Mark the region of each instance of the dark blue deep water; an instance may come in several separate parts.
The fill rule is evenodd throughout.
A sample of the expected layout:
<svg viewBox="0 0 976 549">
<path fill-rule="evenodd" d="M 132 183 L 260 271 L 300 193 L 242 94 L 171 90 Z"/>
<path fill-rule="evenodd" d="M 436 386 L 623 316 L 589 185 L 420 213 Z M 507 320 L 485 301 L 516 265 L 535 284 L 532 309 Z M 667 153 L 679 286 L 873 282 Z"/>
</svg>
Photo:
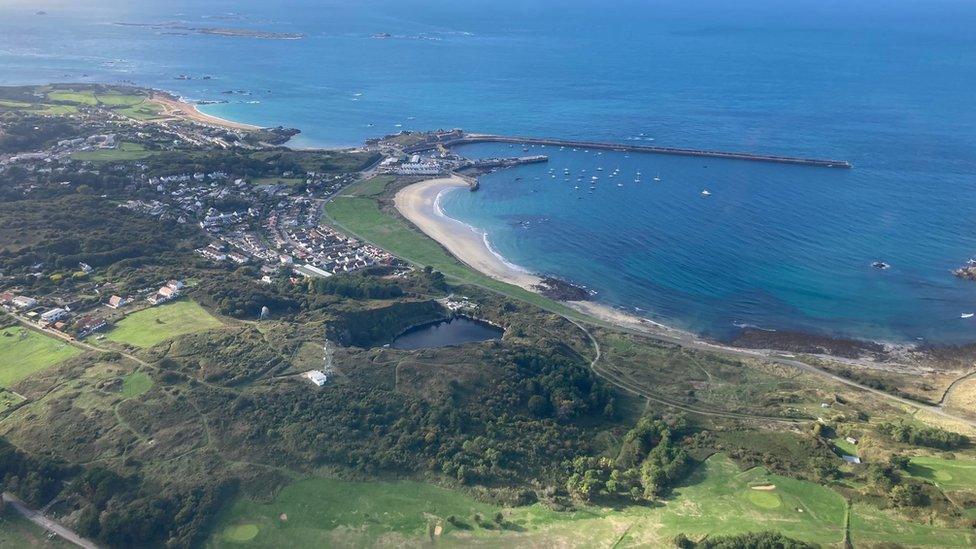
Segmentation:
<svg viewBox="0 0 976 549">
<path fill-rule="evenodd" d="M 849 171 L 711 160 L 547 150 L 551 163 L 488 176 L 478 194 L 455 193 L 443 200 L 447 212 L 488 231 L 493 246 L 515 263 L 590 286 L 600 300 L 709 335 L 726 335 L 737 323 L 906 342 L 922 339 L 947 343 L 975 341 L 976 322 L 959 319 L 962 312 L 976 312 L 976 284 L 956 280 L 948 272 L 976 254 L 976 39 L 976 3 L 968 1 L 836 0 L 495 1 L 399 0 L 343 2 L 11 1 L 0 3 L 0 83 L 125 80 L 171 90 L 192 99 L 229 100 L 207 111 L 252 123 L 301 127 L 300 145 L 348 145 L 395 130 L 459 127 L 480 131 L 847 159 L 856 166 Z M 182 27 L 233 27 L 306 34 L 303 40 L 233 38 L 118 24 L 175 22 Z M 605 169 L 595 189 L 573 189 L 582 170 Z M 480 145 L 469 150 L 472 155 L 522 151 Z M 877 259 L 893 265 L 884 272 L 869 267 Z M 223 90 L 246 90 L 248 95 L 223 95 Z"/>
<path fill-rule="evenodd" d="M 433 322 L 410 328 L 395 338 L 391 344 L 392 348 L 407 350 L 442 347 L 498 339 L 502 338 L 503 330 L 482 322 L 462 317 L 455 317 L 450 319 Z"/>
</svg>

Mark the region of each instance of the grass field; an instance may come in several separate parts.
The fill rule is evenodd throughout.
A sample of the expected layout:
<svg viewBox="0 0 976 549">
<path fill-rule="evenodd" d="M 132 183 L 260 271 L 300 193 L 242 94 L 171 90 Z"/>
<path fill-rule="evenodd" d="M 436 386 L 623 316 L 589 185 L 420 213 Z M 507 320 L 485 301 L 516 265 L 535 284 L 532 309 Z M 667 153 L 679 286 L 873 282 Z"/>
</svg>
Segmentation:
<svg viewBox="0 0 976 549">
<path fill-rule="evenodd" d="M 928 480 L 945 490 L 976 490 L 976 460 L 964 459 L 949 460 L 932 457 L 913 457 L 908 471 L 911 475 Z"/>
<path fill-rule="evenodd" d="M 150 347 L 160 342 L 182 335 L 221 327 L 221 323 L 193 301 L 183 300 L 141 310 L 128 316 L 119 322 L 108 335 L 108 340 L 140 347 Z"/>
<path fill-rule="evenodd" d="M 155 153 L 152 151 L 147 151 L 143 146 L 136 143 L 123 142 L 113 149 L 103 149 L 87 151 L 80 151 L 72 153 L 71 157 L 76 160 L 99 162 L 114 161 L 137 160 L 145 158 Z"/>
<path fill-rule="evenodd" d="M 578 319 L 589 319 L 571 308 L 519 287 L 497 281 L 469 268 L 458 261 L 433 240 L 408 225 L 405 221 L 383 212 L 375 199 L 356 194 L 375 192 L 379 185 L 374 179 L 351 186 L 340 196 L 326 204 L 323 221 L 391 252 L 413 263 L 431 267 L 458 281 L 478 285 L 533 304 L 545 309 Z"/>
<path fill-rule="evenodd" d="M 79 350 L 61 341 L 21 327 L 8 327 L 0 331 L 0 386 L 9 386 L 30 375 L 79 354 Z"/>
<path fill-rule="evenodd" d="M 121 108 L 115 110 L 116 112 L 137 120 L 153 120 L 162 116 L 162 108 L 157 104 L 140 101 L 139 103 Z"/>
<path fill-rule="evenodd" d="M 0 109 L 9 109 L 30 111 L 37 114 L 46 115 L 56 115 L 73 114 L 78 112 L 77 107 L 70 105 L 56 105 L 40 103 L 33 103 L 5 100 L 0 100 Z"/>
<path fill-rule="evenodd" d="M 865 544 L 880 545 L 884 543 L 891 543 L 893 547 L 915 546 L 920 547 L 976 547 L 976 530 L 968 529 L 952 529 L 911 522 L 901 517 L 876 508 L 861 504 L 853 504 L 851 515 L 851 540 L 855 547 Z"/>
<path fill-rule="evenodd" d="M 368 197 L 376 197 L 383 193 L 387 185 L 396 179 L 389 175 L 379 175 L 351 186 L 347 192 L 347 196 Z"/>
<path fill-rule="evenodd" d="M 123 396 L 130 398 L 139 396 L 145 393 L 152 387 L 153 381 L 149 375 L 144 372 L 138 371 L 130 374 L 125 378 L 121 392 Z"/>
<path fill-rule="evenodd" d="M 108 94 L 98 94 L 94 96 L 98 103 L 108 106 L 117 107 L 115 106 L 129 107 L 141 104 L 146 100 L 146 97 L 141 95 L 129 94 L 110 93 Z"/>
<path fill-rule="evenodd" d="M 48 538 L 44 530 L 21 516 L 12 507 L 8 507 L 0 513 L 0 548 L 69 548 L 75 546 L 59 537 Z"/>
<path fill-rule="evenodd" d="M 59 101 L 81 105 L 92 106 L 98 105 L 98 101 L 93 92 L 89 90 L 87 91 L 53 91 L 47 94 L 48 99 L 54 101 Z"/>
<path fill-rule="evenodd" d="M 210 544 L 215 547 L 345 546 L 414 545 L 429 541 L 438 524 L 443 529 L 438 542 L 450 545 L 476 543 L 504 546 L 611 546 L 620 541 L 621 546 L 658 546 L 682 532 L 696 537 L 770 529 L 779 530 L 793 537 L 828 544 L 843 540 L 845 507 L 843 498 L 829 489 L 810 483 L 773 475 L 760 468 L 743 472 L 723 454 L 708 459 L 693 477 L 693 484 L 678 489 L 664 506 L 629 506 L 617 509 L 593 506 L 570 512 L 558 513 L 539 505 L 503 510 L 457 492 L 417 482 L 382 482 L 360 483 L 321 479 L 306 480 L 287 486 L 271 504 L 240 499 L 222 515 Z M 498 511 L 504 514 L 502 525 L 485 528 L 476 524 L 473 517 L 477 512 L 489 523 Z M 452 514 L 468 526 L 456 527 L 446 521 Z M 775 489 L 752 490 L 754 485 Z"/>
</svg>

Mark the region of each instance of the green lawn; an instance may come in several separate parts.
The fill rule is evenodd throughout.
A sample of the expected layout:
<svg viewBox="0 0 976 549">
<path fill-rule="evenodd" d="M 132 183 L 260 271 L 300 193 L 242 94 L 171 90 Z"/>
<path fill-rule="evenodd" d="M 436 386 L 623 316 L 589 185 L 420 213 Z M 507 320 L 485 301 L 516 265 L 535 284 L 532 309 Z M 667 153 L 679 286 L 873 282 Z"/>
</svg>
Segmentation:
<svg viewBox="0 0 976 549">
<path fill-rule="evenodd" d="M 116 112 L 137 120 L 152 120 L 161 117 L 162 109 L 159 105 L 153 103 L 141 102 L 141 103 L 117 109 Z"/>
<path fill-rule="evenodd" d="M 78 112 L 77 106 L 71 105 L 56 105 L 40 103 L 31 103 L 16 101 L 4 100 L 0 100 L 0 109 L 5 109 L 24 110 L 43 115 L 56 115 L 73 114 Z"/>
<path fill-rule="evenodd" d="M 146 97 L 142 95 L 113 93 L 95 95 L 96 100 L 101 104 L 108 106 L 117 106 L 128 107 L 138 105 L 142 103 L 146 100 Z"/>
<path fill-rule="evenodd" d="M 17 327 L 8 327 L 0 331 L 0 386 L 8 387 L 35 372 L 45 369 L 80 353 L 78 349 L 62 341 L 25 328 Z"/>
<path fill-rule="evenodd" d="M 429 539 L 433 528 L 440 524 L 443 533 L 438 543 L 463 546 L 475 542 L 498 546 L 558 546 L 609 547 L 619 540 L 623 546 L 662 546 L 680 532 L 697 537 L 773 529 L 797 538 L 827 544 L 840 543 L 844 534 L 845 501 L 839 494 L 815 484 L 774 475 L 758 468 L 743 472 L 723 454 L 711 457 L 694 476 L 692 485 L 680 488 L 663 506 L 627 506 L 620 508 L 590 506 L 571 512 L 554 512 L 542 505 L 505 509 L 480 502 L 460 492 L 416 482 L 377 482 L 361 483 L 322 479 L 304 480 L 285 487 L 270 504 L 239 499 L 222 514 L 209 545 L 213 547 L 353 546 L 394 545 L 417 545 Z M 472 519 L 477 512 L 489 523 L 500 510 L 504 514 L 503 527 L 483 528 Z M 445 521 L 452 514 L 468 526 L 457 528 Z M 775 485 L 775 489 L 760 491 L 751 487 Z"/>
<path fill-rule="evenodd" d="M 147 151 L 141 144 L 127 142 L 123 142 L 113 149 L 103 149 L 87 151 L 80 151 L 72 153 L 71 157 L 76 160 L 99 162 L 110 161 L 139 160 L 155 154 L 153 151 Z"/>
<path fill-rule="evenodd" d="M 129 398 L 139 396 L 149 391 L 153 384 L 152 378 L 145 372 L 138 371 L 130 374 L 124 379 L 122 390 L 122 395 Z"/>
<path fill-rule="evenodd" d="M 976 529 L 953 529 L 916 523 L 895 514 L 862 504 L 854 504 L 852 508 L 851 523 L 851 542 L 857 547 L 864 543 L 879 544 L 887 542 L 901 546 L 934 547 L 976 547 Z"/>
<path fill-rule="evenodd" d="M 48 100 L 66 102 L 80 105 L 93 106 L 99 104 L 93 92 L 89 90 L 85 91 L 69 91 L 63 90 L 61 91 L 53 91 L 47 94 Z"/>
<path fill-rule="evenodd" d="M 128 316 L 116 324 L 115 328 L 110 331 L 107 337 L 108 340 L 140 347 L 150 347 L 160 342 L 182 335 L 221 327 L 221 323 L 193 301 L 183 300 L 141 310 Z"/>
<path fill-rule="evenodd" d="M 361 192 L 373 192 L 378 185 L 373 179 L 349 187 L 343 194 L 326 204 L 323 221 L 380 247 L 412 263 L 431 267 L 458 281 L 482 286 L 499 292 L 505 295 L 531 303 L 547 310 L 578 319 L 592 320 L 567 306 L 516 286 L 497 281 L 471 269 L 458 261 L 436 242 L 398 218 L 383 212 L 375 199 L 355 195 Z"/>
<path fill-rule="evenodd" d="M 959 459 L 949 460 L 933 457 L 913 457 L 908 470 L 911 475 L 928 480 L 945 490 L 976 490 L 976 460 L 966 459 Z"/>
<path fill-rule="evenodd" d="M 364 181 L 359 182 L 349 188 L 346 192 L 347 196 L 370 197 L 374 197 L 380 195 L 385 189 L 388 184 L 392 182 L 395 178 L 389 175 L 379 175 Z"/>
</svg>

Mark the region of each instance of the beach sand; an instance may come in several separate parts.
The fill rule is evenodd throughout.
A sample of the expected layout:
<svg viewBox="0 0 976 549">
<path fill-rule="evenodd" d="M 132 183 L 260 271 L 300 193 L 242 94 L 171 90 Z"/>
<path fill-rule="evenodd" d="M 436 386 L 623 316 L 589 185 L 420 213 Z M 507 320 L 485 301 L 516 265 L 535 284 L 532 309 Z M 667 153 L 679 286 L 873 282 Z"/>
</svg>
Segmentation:
<svg viewBox="0 0 976 549">
<path fill-rule="evenodd" d="M 399 212 L 423 232 L 446 248 L 455 257 L 470 267 L 497 280 L 516 285 L 531 291 L 537 291 L 535 287 L 542 282 L 541 278 L 507 263 L 499 257 L 488 247 L 483 233 L 477 231 L 473 228 L 443 214 L 437 206 L 437 199 L 440 194 L 456 188 L 468 189 L 469 184 L 463 178 L 452 176 L 428 180 L 410 185 L 400 190 L 394 198 L 395 205 Z"/>
<path fill-rule="evenodd" d="M 188 119 L 195 122 L 235 130 L 256 130 L 261 128 L 257 126 L 241 123 L 206 114 L 200 111 L 195 105 L 186 102 L 162 92 L 155 92 L 150 101 L 161 106 L 163 110 L 163 115 Z"/>
</svg>

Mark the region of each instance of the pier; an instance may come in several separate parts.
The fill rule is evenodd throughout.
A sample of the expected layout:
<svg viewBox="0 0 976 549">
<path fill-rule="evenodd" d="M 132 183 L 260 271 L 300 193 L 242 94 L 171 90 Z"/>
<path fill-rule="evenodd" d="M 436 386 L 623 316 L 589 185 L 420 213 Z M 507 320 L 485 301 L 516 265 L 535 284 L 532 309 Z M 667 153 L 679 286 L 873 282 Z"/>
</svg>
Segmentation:
<svg viewBox="0 0 976 549">
<path fill-rule="evenodd" d="M 567 148 L 587 149 L 658 154 L 738 160 L 849 169 L 853 167 L 849 161 L 771 155 L 741 152 L 733 152 L 641 145 L 542 138 L 521 137 L 484 134 L 468 134 L 455 131 L 444 134 L 440 139 L 411 146 L 406 152 L 413 153 L 441 147 L 448 148 L 465 144 L 490 142 L 499 143 L 506 143 L 524 146 L 533 145 L 562 147 Z"/>
</svg>

